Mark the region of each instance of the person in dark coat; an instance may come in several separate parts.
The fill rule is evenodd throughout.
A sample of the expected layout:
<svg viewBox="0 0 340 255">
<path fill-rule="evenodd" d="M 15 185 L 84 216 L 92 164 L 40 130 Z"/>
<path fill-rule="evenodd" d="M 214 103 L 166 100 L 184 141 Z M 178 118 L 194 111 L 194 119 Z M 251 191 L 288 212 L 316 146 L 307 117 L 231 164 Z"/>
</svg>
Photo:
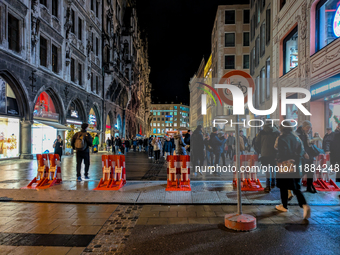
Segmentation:
<svg viewBox="0 0 340 255">
<path fill-rule="evenodd" d="M 260 160 L 261 158 L 261 165 L 266 166 L 272 169 L 276 164 L 276 150 L 274 150 L 274 145 L 277 138 L 280 134 L 276 127 L 271 124 L 272 123 L 267 123 L 257 136 L 256 135 L 255 146 L 260 149 L 259 153 L 261 154 Z M 267 193 L 271 191 L 272 190 L 270 189 L 275 187 L 275 172 L 273 171 L 266 171 L 266 188 L 263 190 Z"/>
<path fill-rule="evenodd" d="M 227 142 L 226 143 L 228 147 L 227 155 L 231 161 L 232 159 L 233 161 L 233 147 L 235 143 L 235 138 L 232 133 L 230 133 L 227 139 Z"/>
<path fill-rule="evenodd" d="M 193 133 L 191 139 L 192 144 L 193 162 L 194 166 L 203 166 L 204 164 L 204 141 L 203 137 L 202 126 L 200 125 L 198 125 L 196 129 Z M 190 138 L 189 141 L 190 143 Z"/>
<path fill-rule="evenodd" d="M 205 152 L 206 159 L 207 161 L 207 165 L 209 166 L 213 165 L 210 163 L 213 161 L 213 157 L 212 148 L 210 145 L 210 138 L 209 134 L 207 134 L 204 140 Z"/>
<path fill-rule="evenodd" d="M 111 141 L 112 149 L 112 153 L 116 154 L 115 153 L 115 140 L 113 136 L 111 136 Z"/>
<path fill-rule="evenodd" d="M 190 155 L 190 149 L 191 151 L 190 144 L 191 136 L 190 138 L 191 134 L 191 130 L 187 130 L 189 131 L 185 134 L 184 139 L 184 143 L 185 143 L 187 147 L 186 146 L 187 155 Z"/>
<path fill-rule="evenodd" d="M 327 132 L 324 137 L 323 139 L 322 150 L 323 148 L 324 152 L 329 153 L 330 151 L 330 146 L 333 139 L 334 132 L 333 134 L 332 129 L 333 128 L 327 128 Z"/>
<path fill-rule="evenodd" d="M 340 165 L 340 123 L 338 123 L 338 125 L 336 129 L 333 133 L 333 138 L 331 143 L 330 144 L 330 159 L 332 166 L 333 169 L 339 169 Z M 339 170 L 335 170 L 336 174 L 336 182 L 340 182 L 340 174 Z"/>
<path fill-rule="evenodd" d="M 84 160 L 85 168 L 85 179 L 89 179 L 88 173 L 90 164 L 89 146 L 90 147 L 91 147 L 93 143 L 91 135 L 85 130 L 89 127 L 87 123 L 83 123 L 81 126 L 81 131 L 76 133 L 73 137 L 71 141 L 71 145 L 75 150 L 76 148 L 76 144 L 75 146 L 76 141 L 79 136 L 83 136 L 85 141 L 86 146 L 84 150 L 77 149 L 76 154 L 76 158 L 77 166 L 76 164 L 77 172 L 77 181 L 82 181 L 81 176 L 81 165 L 83 160 Z"/>
<path fill-rule="evenodd" d="M 63 140 L 62 140 L 60 135 L 58 135 L 56 140 L 55 140 L 53 145 L 54 149 L 54 154 L 58 154 L 60 158 L 60 162 L 61 160 L 63 148 Z"/>
<path fill-rule="evenodd" d="M 279 164 L 285 161 L 289 161 L 295 164 L 295 170 L 290 172 L 277 172 L 277 185 L 280 189 L 280 192 L 282 204 L 276 206 L 276 209 L 280 211 L 287 212 L 288 210 L 288 190 L 292 190 L 296 196 L 300 207 L 304 209 L 304 219 L 309 218 L 311 210 L 306 201 L 305 198 L 301 192 L 301 184 L 300 186 L 301 179 L 300 168 L 304 153 L 304 148 L 303 144 L 299 138 L 293 133 L 293 129 L 289 121 L 284 121 L 284 122 L 281 128 L 282 134 L 278 139 L 278 162 Z"/>
<path fill-rule="evenodd" d="M 163 145 L 163 155 L 165 159 L 166 159 L 168 155 L 172 155 L 173 150 L 173 146 L 172 142 L 171 142 L 169 137 L 166 137 L 166 139 Z"/>
<path fill-rule="evenodd" d="M 220 160 L 221 153 L 222 153 L 224 148 L 222 147 L 225 142 L 226 142 L 226 138 L 224 137 L 220 139 L 217 134 L 218 130 L 216 127 L 213 127 L 213 131 L 210 136 L 210 146 L 212 147 L 212 151 L 214 155 L 214 160 L 212 163 L 212 165 L 218 165 Z"/>
<path fill-rule="evenodd" d="M 312 130 L 312 125 L 310 121 L 306 120 L 304 121 L 303 121 L 301 126 L 297 128 L 296 134 L 298 135 L 302 142 L 304 147 L 305 153 L 303 161 L 303 166 L 308 165 L 309 165 L 308 169 L 310 169 L 310 165 L 314 163 L 313 162 L 314 158 L 310 155 L 313 155 L 310 140 L 312 139 L 311 128 Z M 313 193 L 317 193 L 317 192 L 313 184 L 313 177 L 314 173 L 311 171 L 306 171 L 307 179 L 307 192 Z M 302 168 L 305 169 L 305 167 Z"/>
</svg>

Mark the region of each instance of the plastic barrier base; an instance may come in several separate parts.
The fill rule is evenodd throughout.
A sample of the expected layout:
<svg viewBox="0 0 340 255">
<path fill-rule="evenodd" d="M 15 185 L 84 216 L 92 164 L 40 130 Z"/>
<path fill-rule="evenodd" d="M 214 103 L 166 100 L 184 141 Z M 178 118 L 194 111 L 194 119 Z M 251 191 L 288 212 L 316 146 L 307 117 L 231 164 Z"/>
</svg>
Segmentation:
<svg viewBox="0 0 340 255">
<path fill-rule="evenodd" d="M 329 182 L 327 182 L 321 179 L 319 179 L 312 184 L 315 186 L 316 191 L 340 191 L 340 189 L 332 179 L 331 178 Z"/>
<path fill-rule="evenodd" d="M 190 180 L 186 181 L 181 181 L 178 183 L 175 181 L 167 181 L 167 188 L 164 190 L 169 191 L 191 191 L 191 189 Z"/>
<path fill-rule="evenodd" d="M 261 184 L 259 180 L 259 179 L 254 180 L 248 179 L 243 180 L 245 181 L 241 181 L 241 191 L 263 191 L 264 189 Z M 233 181 L 233 186 L 236 187 L 237 187 L 237 181 L 235 178 Z"/>
<path fill-rule="evenodd" d="M 105 181 L 102 179 L 101 179 L 97 187 L 94 189 L 92 190 L 118 190 L 123 187 L 126 183 L 126 180 L 115 181 L 111 179 Z"/>
</svg>

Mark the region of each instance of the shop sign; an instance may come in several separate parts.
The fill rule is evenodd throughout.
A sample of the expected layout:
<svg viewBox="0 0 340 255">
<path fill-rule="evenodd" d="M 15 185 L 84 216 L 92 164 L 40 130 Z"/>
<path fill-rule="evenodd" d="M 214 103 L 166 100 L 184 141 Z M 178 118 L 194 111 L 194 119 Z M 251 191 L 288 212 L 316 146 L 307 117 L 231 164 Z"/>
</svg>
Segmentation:
<svg viewBox="0 0 340 255">
<path fill-rule="evenodd" d="M 96 116 L 91 114 L 90 116 L 89 114 L 89 124 L 91 125 L 95 125 L 96 123 Z"/>
<path fill-rule="evenodd" d="M 310 89 L 311 93 L 311 99 L 312 101 L 330 94 L 332 94 L 339 90 L 340 86 L 340 77 L 338 74 L 336 79 L 333 77 L 329 79 L 325 80 L 326 81 L 313 86 L 312 85 Z"/>
<path fill-rule="evenodd" d="M 333 31 L 336 37 L 340 37 L 340 4 L 336 11 L 334 16 L 333 27 Z"/>
<path fill-rule="evenodd" d="M 79 118 L 78 111 L 74 110 L 71 110 L 71 117 L 75 118 Z"/>
</svg>

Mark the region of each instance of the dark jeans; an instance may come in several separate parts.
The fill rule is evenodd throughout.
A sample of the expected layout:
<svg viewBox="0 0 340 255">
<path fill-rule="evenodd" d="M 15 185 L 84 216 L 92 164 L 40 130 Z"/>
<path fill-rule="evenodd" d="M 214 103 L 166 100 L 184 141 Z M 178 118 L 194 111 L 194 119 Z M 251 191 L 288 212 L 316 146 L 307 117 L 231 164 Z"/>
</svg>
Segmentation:
<svg viewBox="0 0 340 255">
<path fill-rule="evenodd" d="M 313 178 L 314 172 L 308 171 L 305 172 L 305 173 L 307 176 L 307 190 L 313 190 Z M 306 160 L 305 158 L 304 163 L 309 165 L 308 169 L 310 169 L 311 165 L 312 163 L 313 165 L 313 161 L 309 160 Z M 305 167 L 303 164 L 303 170 Z"/>
<path fill-rule="evenodd" d="M 223 162 L 223 166 L 227 165 L 226 164 L 226 153 L 224 150 L 221 154 L 222 162 Z"/>
<path fill-rule="evenodd" d="M 220 159 L 221 153 L 217 153 L 213 152 L 214 158 L 212 162 L 212 165 L 215 166 L 217 164 L 218 165 L 220 161 Z"/>
<path fill-rule="evenodd" d="M 276 178 L 275 173 L 273 168 L 276 166 L 276 162 L 275 157 L 261 157 L 261 164 L 268 167 L 266 173 L 266 187 L 275 186 L 276 184 Z M 270 170 L 269 168 L 270 165 Z"/>
<path fill-rule="evenodd" d="M 154 151 L 155 153 L 155 160 L 159 160 L 160 156 L 160 150 L 156 150 Z"/>
<path fill-rule="evenodd" d="M 207 165 L 210 166 L 212 165 L 213 159 L 213 153 L 211 151 L 207 150 L 206 151 L 206 155 Z"/>
<path fill-rule="evenodd" d="M 149 147 L 149 157 L 153 157 L 153 147 L 151 144 Z"/>
<path fill-rule="evenodd" d="M 136 145 L 133 145 L 133 151 L 136 152 Z"/>
<path fill-rule="evenodd" d="M 194 166 L 203 166 L 204 164 L 204 153 L 203 155 L 204 152 L 200 154 L 202 155 L 197 155 L 197 151 L 196 153 L 196 157 L 194 153 L 193 158 L 193 162 Z"/>
<path fill-rule="evenodd" d="M 112 153 L 116 154 L 115 153 L 115 146 L 113 144 L 112 149 Z"/>
<path fill-rule="evenodd" d="M 232 159 L 233 161 L 233 155 L 234 157 L 233 153 L 233 150 L 231 145 L 229 146 L 228 144 L 228 148 L 227 155 L 231 161 Z"/>
<path fill-rule="evenodd" d="M 88 176 L 88 174 L 90 163 L 90 157 L 88 149 L 87 151 L 77 151 L 76 154 L 77 167 L 76 165 L 77 171 L 77 177 L 81 177 L 81 165 L 83 160 L 84 160 L 85 168 L 85 176 Z"/>
<path fill-rule="evenodd" d="M 280 188 L 280 191 L 281 199 L 283 207 L 287 209 L 288 203 L 288 188 Z M 295 194 L 298 201 L 300 207 L 307 204 L 307 203 L 303 194 L 302 194 L 300 189 L 295 189 L 291 191 Z"/>
</svg>

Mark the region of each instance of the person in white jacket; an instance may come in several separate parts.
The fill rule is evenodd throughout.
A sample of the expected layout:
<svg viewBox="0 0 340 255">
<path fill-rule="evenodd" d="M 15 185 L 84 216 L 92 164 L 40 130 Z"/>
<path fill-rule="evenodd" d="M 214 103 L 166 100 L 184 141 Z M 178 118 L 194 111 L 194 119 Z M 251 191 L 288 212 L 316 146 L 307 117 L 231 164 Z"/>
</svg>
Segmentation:
<svg viewBox="0 0 340 255">
<path fill-rule="evenodd" d="M 160 155 L 161 145 L 162 147 L 159 137 L 156 137 L 152 142 L 153 148 L 155 155 L 155 163 L 159 163 Z"/>
</svg>

